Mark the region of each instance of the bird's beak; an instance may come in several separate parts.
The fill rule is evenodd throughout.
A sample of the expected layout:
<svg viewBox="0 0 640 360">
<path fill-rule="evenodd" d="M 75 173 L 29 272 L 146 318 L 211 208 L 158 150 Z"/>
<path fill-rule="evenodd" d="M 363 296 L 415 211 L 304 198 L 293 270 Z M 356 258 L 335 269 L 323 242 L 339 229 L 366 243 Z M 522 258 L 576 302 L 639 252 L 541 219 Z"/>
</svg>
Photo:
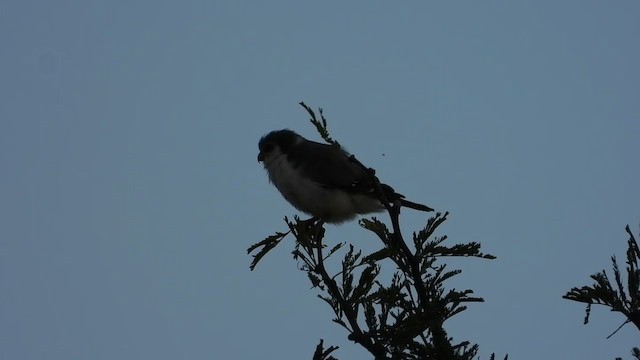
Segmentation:
<svg viewBox="0 0 640 360">
<path fill-rule="evenodd" d="M 260 162 L 264 160 L 264 157 L 261 151 L 258 155 L 257 160 L 258 158 L 258 162 Z"/>
</svg>

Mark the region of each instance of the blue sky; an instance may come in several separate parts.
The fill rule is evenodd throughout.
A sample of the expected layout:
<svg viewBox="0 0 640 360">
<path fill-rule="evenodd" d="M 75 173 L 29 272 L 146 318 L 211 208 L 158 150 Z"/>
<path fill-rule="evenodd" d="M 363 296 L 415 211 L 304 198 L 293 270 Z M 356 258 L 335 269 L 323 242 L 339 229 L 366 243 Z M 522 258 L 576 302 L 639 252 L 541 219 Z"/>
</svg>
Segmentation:
<svg viewBox="0 0 640 360">
<path fill-rule="evenodd" d="M 275 250 L 251 273 L 245 248 L 285 226 L 281 218 L 297 214 L 271 186 L 256 159 L 258 138 L 270 130 L 288 127 L 312 139 L 319 139 L 297 102 L 324 107 L 333 136 L 379 174 L 380 178 L 411 198 L 452 214 L 440 230 L 452 243 L 478 241 L 497 261 L 466 259 L 450 262 L 464 271 L 449 286 L 472 289 L 486 300 L 446 323 L 451 337 L 478 343 L 483 360 L 493 351 L 517 359 L 613 359 L 638 345 L 638 330 L 629 325 L 609 340 L 604 339 L 625 320 L 603 308 L 594 308 L 589 326 L 583 326 L 584 307 L 560 298 L 570 287 L 588 284 L 591 273 L 610 268 L 610 255 L 624 257 L 627 223 L 637 232 L 640 219 L 638 144 L 640 133 L 639 8 L 636 1 L 495 2 L 359 2 L 77 1 L 5 1 L 0 4 L 0 275 L 0 359 L 91 359 L 310 358 L 319 338 L 342 348 L 335 354 L 342 359 L 368 358 L 367 353 L 350 343 L 291 258 L 291 239 Z M 326 230 L 328 242 L 348 241 L 368 251 L 380 245 L 354 222 Z M 421 228 L 425 215 L 407 211 L 402 215 L 405 233 Z"/>
</svg>

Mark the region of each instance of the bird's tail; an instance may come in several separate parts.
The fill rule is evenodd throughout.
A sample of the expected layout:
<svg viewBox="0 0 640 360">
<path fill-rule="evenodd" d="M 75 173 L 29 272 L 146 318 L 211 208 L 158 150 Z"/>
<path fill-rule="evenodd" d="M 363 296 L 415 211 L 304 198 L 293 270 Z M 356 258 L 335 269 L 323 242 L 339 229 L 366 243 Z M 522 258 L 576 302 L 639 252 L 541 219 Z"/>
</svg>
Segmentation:
<svg viewBox="0 0 640 360">
<path fill-rule="evenodd" d="M 404 195 L 398 193 L 390 186 L 385 184 L 381 184 L 382 189 L 386 196 L 389 201 L 394 202 L 400 200 L 400 205 L 406 207 L 421 211 L 429 212 L 435 210 L 422 204 L 412 202 L 405 199 Z"/>
<path fill-rule="evenodd" d="M 400 199 L 400 202 L 402 206 L 421 211 L 430 212 L 435 210 L 425 205 L 412 202 L 404 199 Z"/>
</svg>

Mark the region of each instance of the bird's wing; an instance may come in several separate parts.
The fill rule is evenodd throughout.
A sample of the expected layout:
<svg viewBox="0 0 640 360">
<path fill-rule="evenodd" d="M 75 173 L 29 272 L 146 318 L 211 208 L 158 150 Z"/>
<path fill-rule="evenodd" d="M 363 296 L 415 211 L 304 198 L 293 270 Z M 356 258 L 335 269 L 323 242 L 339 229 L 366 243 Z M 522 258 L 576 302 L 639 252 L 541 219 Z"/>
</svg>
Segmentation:
<svg viewBox="0 0 640 360">
<path fill-rule="evenodd" d="M 350 154 L 337 146 L 319 143 L 307 140 L 296 145 L 295 151 L 289 152 L 289 160 L 293 163 L 294 167 L 300 167 L 302 174 L 306 177 L 313 179 L 322 186 L 332 188 L 337 188 L 348 192 L 355 193 L 366 194 L 374 198 L 378 196 L 375 190 L 375 185 L 370 175 L 360 166 L 350 159 Z M 404 195 L 396 192 L 391 186 L 381 183 L 381 189 L 389 201 L 393 201 L 404 198 Z"/>
<path fill-rule="evenodd" d="M 321 185 L 327 187 L 339 188 L 346 191 L 355 192 L 368 192 L 367 187 L 372 189 L 372 183 L 367 173 L 360 167 L 349 159 L 350 155 L 340 148 L 336 146 L 309 141 L 305 141 L 298 144 L 288 153 L 289 159 L 295 167 L 299 167 L 304 176 L 312 179 Z"/>
</svg>

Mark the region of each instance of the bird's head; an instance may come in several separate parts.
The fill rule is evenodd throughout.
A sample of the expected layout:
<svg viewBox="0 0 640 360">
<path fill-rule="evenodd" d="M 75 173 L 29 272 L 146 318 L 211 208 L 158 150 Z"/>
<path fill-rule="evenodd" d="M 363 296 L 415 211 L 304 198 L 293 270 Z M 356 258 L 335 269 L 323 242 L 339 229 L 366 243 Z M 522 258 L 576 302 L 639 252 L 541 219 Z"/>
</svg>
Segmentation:
<svg viewBox="0 0 640 360">
<path fill-rule="evenodd" d="M 286 129 L 271 132 L 261 138 L 258 145 L 259 148 L 258 161 L 263 162 L 265 166 L 278 157 L 284 154 L 287 154 L 291 147 L 304 140 L 303 138 L 293 131 Z"/>
</svg>

